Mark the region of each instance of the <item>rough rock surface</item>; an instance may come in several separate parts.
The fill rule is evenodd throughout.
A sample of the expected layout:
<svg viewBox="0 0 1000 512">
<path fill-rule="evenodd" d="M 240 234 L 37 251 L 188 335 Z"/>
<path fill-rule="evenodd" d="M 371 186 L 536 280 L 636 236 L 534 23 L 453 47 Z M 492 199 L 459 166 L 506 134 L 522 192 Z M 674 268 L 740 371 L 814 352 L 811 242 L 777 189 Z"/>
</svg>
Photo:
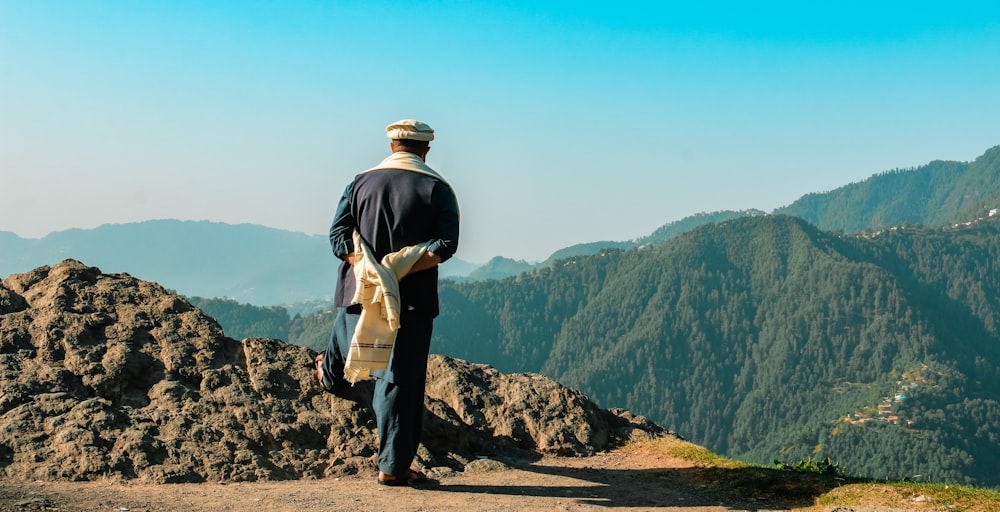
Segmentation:
<svg viewBox="0 0 1000 512">
<path fill-rule="evenodd" d="M 376 442 L 375 421 L 370 406 L 370 383 L 362 383 L 339 396 L 324 393 L 314 379 L 312 351 L 274 339 L 228 339 L 216 321 L 162 286 L 123 274 L 109 275 L 71 259 L 57 265 L 10 276 L 0 283 L 0 475 L 11 480 L 58 480 L 135 479 L 151 482 L 242 481 L 311 478 L 373 471 Z M 485 456 L 494 459 L 536 457 L 540 454 L 590 455 L 622 441 L 667 435 L 660 426 L 621 410 L 602 410 L 580 393 L 535 374 L 504 375 L 490 367 L 433 355 L 429 364 L 424 439 L 417 461 L 429 468 L 460 470 Z"/>
</svg>

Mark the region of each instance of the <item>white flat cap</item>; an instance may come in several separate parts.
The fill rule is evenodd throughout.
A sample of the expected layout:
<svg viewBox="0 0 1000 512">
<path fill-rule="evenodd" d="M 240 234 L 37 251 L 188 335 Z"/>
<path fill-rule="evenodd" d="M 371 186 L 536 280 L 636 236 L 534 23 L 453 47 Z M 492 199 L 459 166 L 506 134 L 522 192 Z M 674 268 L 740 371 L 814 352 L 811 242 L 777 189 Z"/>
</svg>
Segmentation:
<svg viewBox="0 0 1000 512">
<path fill-rule="evenodd" d="M 387 126 L 386 130 L 388 138 L 394 140 L 398 140 L 403 139 L 407 140 L 430 141 L 434 140 L 434 130 L 427 124 L 417 120 L 409 119 L 403 119 L 395 122 Z"/>
</svg>

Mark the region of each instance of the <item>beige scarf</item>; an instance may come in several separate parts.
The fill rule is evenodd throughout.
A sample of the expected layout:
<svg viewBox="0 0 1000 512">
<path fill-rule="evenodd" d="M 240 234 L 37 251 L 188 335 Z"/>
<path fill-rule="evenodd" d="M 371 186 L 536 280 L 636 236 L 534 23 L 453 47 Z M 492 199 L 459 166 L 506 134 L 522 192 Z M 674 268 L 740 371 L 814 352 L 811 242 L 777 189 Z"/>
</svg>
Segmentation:
<svg viewBox="0 0 1000 512">
<path fill-rule="evenodd" d="M 399 282 L 427 250 L 428 243 L 411 246 L 385 256 L 380 263 L 375 260 L 373 252 L 355 231 L 353 235 L 355 253 L 353 269 L 356 281 L 356 291 L 351 303 L 361 304 L 362 312 L 351 340 L 345 367 L 345 379 L 352 383 L 370 378 L 370 372 L 387 368 L 400 322 L 401 306 L 399 296 Z"/>
<path fill-rule="evenodd" d="M 415 154 L 403 151 L 399 151 L 393 153 L 382 161 L 378 165 L 363 172 L 365 173 L 378 170 L 387 169 L 397 169 L 410 171 L 428 175 L 433 177 L 445 183 L 447 183 L 435 170 L 428 166 L 422 158 Z"/>
</svg>

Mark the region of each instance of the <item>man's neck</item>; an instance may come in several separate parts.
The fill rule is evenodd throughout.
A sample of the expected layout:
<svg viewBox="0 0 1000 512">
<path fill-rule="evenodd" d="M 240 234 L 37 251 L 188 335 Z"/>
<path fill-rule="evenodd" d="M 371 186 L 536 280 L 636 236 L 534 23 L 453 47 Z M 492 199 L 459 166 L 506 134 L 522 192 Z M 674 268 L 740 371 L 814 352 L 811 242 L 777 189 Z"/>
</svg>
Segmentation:
<svg viewBox="0 0 1000 512">
<path fill-rule="evenodd" d="M 410 150 L 404 149 L 400 149 L 398 150 L 394 150 L 393 153 L 408 153 L 414 155 L 422 160 L 426 161 L 426 160 L 425 156 Z"/>
</svg>

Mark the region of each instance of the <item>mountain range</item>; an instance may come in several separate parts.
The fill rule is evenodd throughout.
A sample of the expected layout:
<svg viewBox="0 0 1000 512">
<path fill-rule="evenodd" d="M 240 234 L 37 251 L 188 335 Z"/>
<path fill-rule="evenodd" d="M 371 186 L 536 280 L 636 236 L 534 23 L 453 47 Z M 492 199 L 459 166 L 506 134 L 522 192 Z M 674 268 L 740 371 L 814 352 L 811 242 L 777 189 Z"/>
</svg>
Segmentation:
<svg viewBox="0 0 1000 512">
<path fill-rule="evenodd" d="M 331 258 L 327 238 L 248 224 L 235 225 L 205 221 L 156 220 L 134 223 L 105 225 L 92 229 L 73 229 L 52 233 L 40 239 L 26 239 L 0 230 L 0 277 L 46 265 L 52 265 L 70 256 L 110 272 L 127 272 L 140 278 L 153 279 L 187 296 L 223 297 L 260 306 L 289 305 L 329 299 L 336 274 L 336 262 Z M 799 216 L 824 230 L 852 232 L 901 225 L 907 223 L 933 225 L 980 217 L 1000 203 L 1000 192 L 992 187 L 1000 160 L 1000 145 L 969 163 L 936 161 L 914 169 L 888 171 L 829 192 L 809 194 L 771 213 Z M 549 266 L 562 259 L 594 254 L 609 248 L 625 249 L 661 244 L 698 226 L 748 216 L 767 215 L 760 210 L 699 213 L 664 225 L 645 237 L 624 241 L 597 241 L 559 249 L 543 262 L 531 263 L 498 256 L 483 265 L 454 258 L 441 268 L 442 277 L 460 281 L 498 279 Z"/>
<path fill-rule="evenodd" d="M 182 294 L 190 296 L 228 297 L 241 302 L 263 305 L 294 304 L 331 298 L 337 272 L 337 263 L 330 250 L 327 238 L 248 224 L 235 225 L 208 221 L 152 220 L 138 223 L 110 224 L 93 229 L 72 229 L 50 234 L 40 239 L 25 239 L 8 232 L 0 232 L 0 275 L 24 272 L 43 265 L 53 265 L 66 258 L 74 258 L 97 266 L 107 272 L 126 272 L 136 277 L 154 280 Z M 442 275 L 447 277 L 451 271 L 466 274 L 478 266 L 457 259 L 442 267 Z"/>
<path fill-rule="evenodd" d="M 920 167 L 885 171 L 859 183 L 852 183 L 828 192 L 818 192 L 807 194 L 789 205 L 775 209 L 770 213 L 797 216 L 827 231 L 856 232 L 908 224 L 935 225 L 983 217 L 1000 205 L 1000 191 L 996 187 L 996 173 L 1000 165 L 1000 147 L 993 147 L 972 162 L 934 161 Z M 696 214 L 664 225 L 649 235 L 631 241 L 597 242 L 576 245 L 557 251 L 546 260 L 536 265 L 497 256 L 470 274 L 469 280 L 510 276 L 529 269 L 546 267 L 561 259 L 595 253 L 611 248 L 629 248 L 660 244 L 704 224 L 715 223 L 742 217 L 766 215 L 762 210 L 750 209 L 741 211 L 729 210 Z"/>
</svg>

